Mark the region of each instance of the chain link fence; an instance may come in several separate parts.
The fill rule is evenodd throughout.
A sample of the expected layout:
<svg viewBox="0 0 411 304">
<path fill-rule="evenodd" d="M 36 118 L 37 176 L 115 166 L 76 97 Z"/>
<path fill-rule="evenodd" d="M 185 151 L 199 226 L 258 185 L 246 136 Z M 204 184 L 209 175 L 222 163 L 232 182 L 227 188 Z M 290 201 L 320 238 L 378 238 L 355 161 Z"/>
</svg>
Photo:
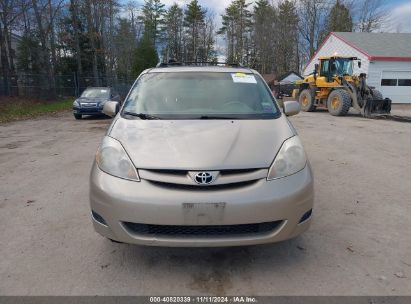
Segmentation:
<svg viewBox="0 0 411 304">
<path fill-rule="evenodd" d="M 7 80 L 4 76 L 0 76 L 0 96 L 12 96 L 27 97 L 41 99 L 52 99 L 56 97 L 78 97 L 87 87 L 100 86 L 107 86 L 112 87 L 119 93 L 122 98 L 126 96 L 134 81 L 133 79 L 110 77 L 95 77 L 81 76 L 79 77 L 74 73 L 70 75 L 57 75 L 51 78 L 46 75 L 38 74 L 19 74 L 10 76 Z"/>
</svg>

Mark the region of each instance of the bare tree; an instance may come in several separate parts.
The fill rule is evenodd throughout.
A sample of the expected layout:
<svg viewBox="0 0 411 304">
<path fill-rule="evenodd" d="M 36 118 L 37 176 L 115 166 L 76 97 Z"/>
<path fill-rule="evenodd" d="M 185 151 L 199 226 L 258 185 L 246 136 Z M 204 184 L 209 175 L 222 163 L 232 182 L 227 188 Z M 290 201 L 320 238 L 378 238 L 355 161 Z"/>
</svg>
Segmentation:
<svg viewBox="0 0 411 304">
<path fill-rule="evenodd" d="M 11 83 L 10 82 L 10 75 L 15 73 L 15 66 L 13 58 L 12 41 L 12 30 L 18 18 L 22 16 L 29 7 L 29 2 L 25 0 L 0 0 L 0 61 L 2 69 L 4 87 L 7 94 L 11 93 L 10 90 Z"/>
<path fill-rule="evenodd" d="M 74 43 L 75 53 L 77 68 L 77 75 L 79 76 L 83 74 L 82 67 L 81 53 L 80 44 L 80 39 L 79 35 L 80 31 L 80 21 L 78 17 L 80 11 L 79 6 L 80 6 L 78 0 L 70 0 L 70 10 L 72 22 L 73 29 Z"/>
<path fill-rule="evenodd" d="M 45 1 L 31 0 L 31 2 L 36 22 L 37 30 L 41 46 L 40 50 L 41 54 L 41 62 L 47 77 L 47 81 L 50 97 L 55 97 L 55 68 L 56 64 L 54 22 L 55 24 L 55 18 L 58 12 L 62 7 L 64 0 L 55 1 L 55 3 L 50 0 Z"/>
<path fill-rule="evenodd" d="M 98 36 L 97 29 L 95 23 L 93 19 L 93 15 L 95 15 L 95 10 L 94 6 L 95 6 L 94 0 L 85 0 L 87 26 L 88 38 L 89 38 L 92 57 L 92 70 L 95 83 L 95 85 L 99 86 L 100 85 L 100 81 L 98 69 L 97 40 Z"/>
<path fill-rule="evenodd" d="M 303 52 L 305 59 L 311 58 L 313 56 L 319 45 L 325 28 L 325 17 L 328 13 L 330 5 L 329 1 L 323 0 L 300 0 L 298 5 L 299 23 L 299 30 L 301 37 L 301 45 L 300 52 Z"/>
<path fill-rule="evenodd" d="M 378 30 L 388 21 L 389 15 L 384 7 L 384 2 L 380 0 L 362 0 L 357 4 L 358 8 L 356 11 L 359 11 L 358 22 L 356 27 L 358 31 L 363 32 L 373 32 Z"/>
<path fill-rule="evenodd" d="M 139 17 L 138 10 L 139 12 L 139 8 L 136 2 L 131 1 L 126 4 L 125 9 L 128 15 L 128 19 L 130 20 L 132 28 L 134 32 L 134 36 L 138 38 L 140 38 L 143 27 L 141 22 L 138 21 Z"/>
</svg>

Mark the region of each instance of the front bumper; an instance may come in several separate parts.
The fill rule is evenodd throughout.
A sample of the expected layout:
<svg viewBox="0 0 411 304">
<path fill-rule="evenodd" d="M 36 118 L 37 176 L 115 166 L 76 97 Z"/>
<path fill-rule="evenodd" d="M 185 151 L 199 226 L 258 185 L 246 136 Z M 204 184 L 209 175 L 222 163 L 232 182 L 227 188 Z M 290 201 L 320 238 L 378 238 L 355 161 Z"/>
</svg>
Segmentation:
<svg viewBox="0 0 411 304">
<path fill-rule="evenodd" d="M 311 217 L 301 220 L 312 208 L 314 195 L 313 186 L 313 176 L 309 165 L 299 172 L 287 177 L 271 181 L 261 179 L 254 183 L 237 189 L 229 189 L 206 191 L 202 190 L 198 191 L 194 190 L 185 191 L 178 189 L 162 188 L 146 180 L 135 182 L 114 177 L 103 172 L 94 164 L 91 172 L 90 183 L 90 200 L 91 208 L 96 216 L 91 216 L 96 231 L 106 237 L 120 242 L 147 245 L 192 247 L 235 246 L 260 244 L 280 241 L 295 237 L 307 229 L 310 225 Z M 271 222 L 282 221 L 275 229 L 266 233 L 259 234 L 203 236 L 144 235 L 130 231 L 125 223 L 190 226 L 195 225 L 236 225 Z M 218 211 L 211 209 L 186 210 L 182 205 L 189 203 L 223 203 L 225 207 Z"/>
<path fill-rule="evenodd" d="M 86 115 L 99 115 L 103 114 L 103 107 L 102 107 L 96 106 L 98 107 L 73 107 L 73 114 Z"/>
</svg>

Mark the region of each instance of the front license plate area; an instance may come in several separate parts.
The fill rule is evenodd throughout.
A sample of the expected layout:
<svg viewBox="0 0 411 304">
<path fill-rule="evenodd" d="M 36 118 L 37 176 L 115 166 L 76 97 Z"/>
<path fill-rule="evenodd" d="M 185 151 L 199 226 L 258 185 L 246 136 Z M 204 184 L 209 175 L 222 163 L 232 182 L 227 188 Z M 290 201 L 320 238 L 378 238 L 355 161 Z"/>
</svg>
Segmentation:
<svg viewBox="0 0 411 304">
<path fill-rule="evenodd" d="M 187 202 L 182 204 L 183 215 L 184 219 L 184 223 L 188 225 L 221 225 L 223 224 L 226 206 L 226 202 L 213 202 L 195 203 Z"/>
</svg>

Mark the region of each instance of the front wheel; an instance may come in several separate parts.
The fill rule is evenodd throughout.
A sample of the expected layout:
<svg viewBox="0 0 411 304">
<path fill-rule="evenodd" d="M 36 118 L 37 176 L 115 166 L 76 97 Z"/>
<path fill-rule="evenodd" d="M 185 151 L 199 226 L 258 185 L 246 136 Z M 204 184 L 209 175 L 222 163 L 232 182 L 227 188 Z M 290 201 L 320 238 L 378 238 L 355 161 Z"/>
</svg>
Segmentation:
<svg viewBox="0 0 411 304">
<path fill-rule="evenodd" d="M 315 96 L 315 91 L 307 89 L 306 89 L 302 91 L 299 97 L 299 102 L 301 106 L 301 110 L 306 112 L 310 112 L 315 110 L 316 108 L 314 104 Z"/>
<path fill-rule="evenodd" d="M 82 119 L 82 115 L 80 114 L 74 114 L 75 119 L 77 120 Z"/>
<path fill-rule="evenodd" d="M 345 90 L 339 89 L 332 91 L 329 95 L 327 101 L 327 108 L 330 114 L 336 116 L 343 116 L 347 114 L 351 106 L 351 98 L 350 93 Z"/>
</svg>

